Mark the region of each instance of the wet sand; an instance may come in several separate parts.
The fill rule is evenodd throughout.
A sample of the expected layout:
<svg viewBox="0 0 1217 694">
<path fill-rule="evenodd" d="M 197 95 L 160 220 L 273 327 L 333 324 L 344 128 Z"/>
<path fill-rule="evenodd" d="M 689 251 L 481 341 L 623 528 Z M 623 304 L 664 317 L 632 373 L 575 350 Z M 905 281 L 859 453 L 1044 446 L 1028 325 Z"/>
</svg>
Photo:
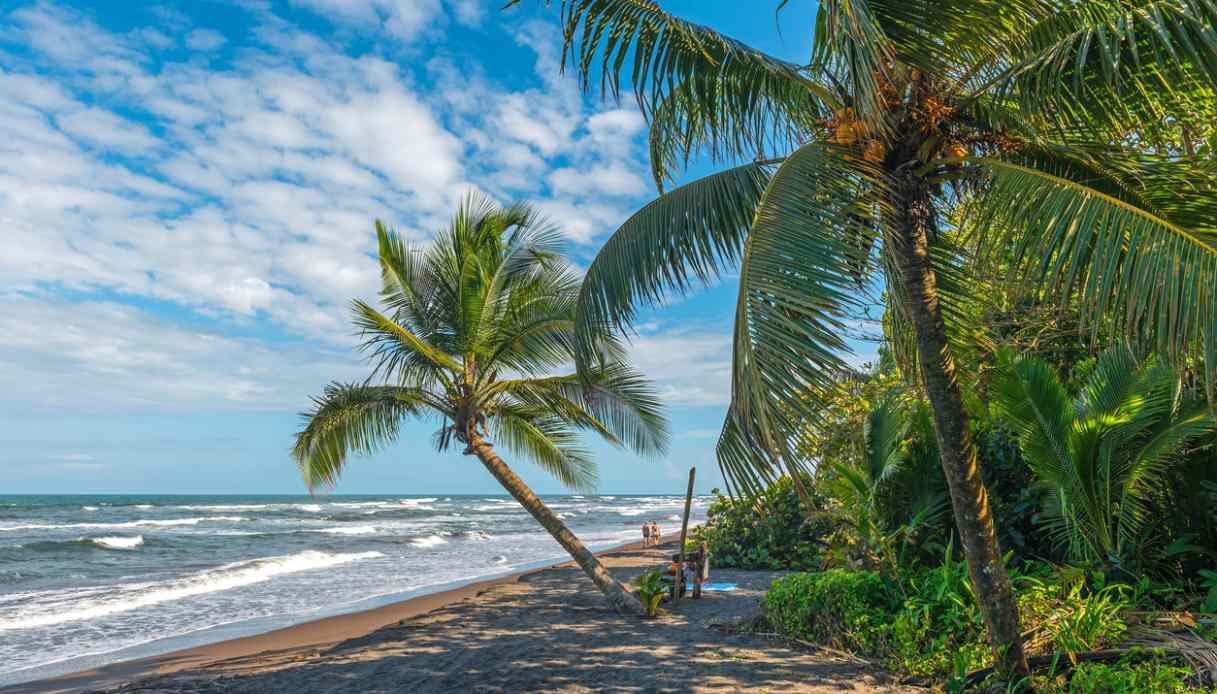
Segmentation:
<svg viewBox="0 0 1217 694">
<path fill-rule="evenodd" d="M 737 591 L 707 594 L 700 600 L 686 600 L 654 621 L 626 618 L 613 613 L 590 581 L 570 563 L 490 580 L 357 613 L 333 617 L 257 635 L 3 689 L 2 694 L 97 691 L 133 693 L 172 692 L 310 693 L 315 692 L 504 692 L 910 692 L 922 690 L 896 685 L 885 673 L 850 660 L 789 645 L 761 636 L 733 633 L 713 626 L 752 615 L 776 572 L 714 570 L 712 580 L 738 583 Z M 674 551 L 674 542 L 655 549 L 631 545 L 600 554 L 612 572 L 625 581 L 661 563 Z"/>
</svg>

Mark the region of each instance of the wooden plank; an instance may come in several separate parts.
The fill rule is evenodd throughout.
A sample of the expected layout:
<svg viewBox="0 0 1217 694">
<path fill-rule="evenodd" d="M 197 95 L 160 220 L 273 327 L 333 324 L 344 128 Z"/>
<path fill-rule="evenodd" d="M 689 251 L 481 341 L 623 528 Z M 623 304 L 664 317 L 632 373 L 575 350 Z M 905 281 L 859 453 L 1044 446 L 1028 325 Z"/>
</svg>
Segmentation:
<svg viewBox="0 0 1217 694">
<path fill-rule="evenodd" d="M 682 526 L 679 549 L 679 568 L 680 574 L 676 577 L 678 582 L 677 584 L 678 588 L 674 592 L 674 603 L 679 599 L 679 581 L 683 578 L 685 562 L 685 546 L 688 528 L 689 519 L 691 508 L 691 500 L 694 486 L 696 467 L 690 467 L 689 477 L 683 515 Z"/>
</svg>

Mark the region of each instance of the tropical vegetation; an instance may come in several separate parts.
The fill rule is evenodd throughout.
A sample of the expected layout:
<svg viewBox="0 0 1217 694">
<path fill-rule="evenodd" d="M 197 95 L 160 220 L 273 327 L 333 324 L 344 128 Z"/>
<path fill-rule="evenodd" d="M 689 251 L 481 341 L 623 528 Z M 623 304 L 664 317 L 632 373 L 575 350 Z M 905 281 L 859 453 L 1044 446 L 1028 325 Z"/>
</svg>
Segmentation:
<svg viewBox="0 0 1217 694">
<path fill-rule="evenodd" d="M 596 465 L 589 451 L 580 446 L 580 432 L 592 433 L 614 444 L 646 454 L 664 452 L 669 436 L 654 390 L 622 357 L 622 345 L 611 339 L 602 342 L 602 359 L 578 375 L 560 370 L 573 364 L 575 312 L 580 284 L 578 276 L 560 253 L 561 235 L 525 203 L 501 207 L 473 195 L 465 199 L 447 227 L 425 246 L 413 245 L 378 221 L 376 227 L 382 281 L 381 310 L 358 299 L 351 304 L 352 317 L 373 370 L 366 381 L 330 384 L 316 400 L 295 440 L 293 454 L 310 489 L 337 481 L 351 453 L 370 454 L 397 439 L 405 420 L 430 419 L 439 423 L 433 440 L 441 452 L 458 443 L 463 454 L 473 457 L 556 539 L 620 612 L 642 614 L 645 606 L 608 573 L 604 566 L 502 459 L 496 446 L 533 463 L 573 490 L 590 490 L 596 482 Z"/>
<path fill-rule="evenodd" d="M 979 420 L 974 395 L 986 370 L 961 368 L 961 360 L 980 362 L 990 346 L 976 340 L 993 311 L 1069 305 L 1077 316 L 1076 342 L 1086 347 L 1105 335 L 1127 338 L 1136 349 L 1154 348 L 1158 362 L 1198 373 L 1211 398 L 1217 362 L 1217 176 L 1212 157 L 1217 55 L 1217 8 L 1203 0 L 979 0 L 926 3 L 884 0 L 822 0 L 818 5 L 811 55 L 805 65 L 782 61 L 708 28 L 680 19 L 649 0 L 561 0 L 566 60 L 587 87 L 615 97 L 628 83 L 649 121 L 649 149 L 659 197 L 638 211 L 604 244 L 581 285 L 574 339 L 581 377 L 596 378 L 606 337 L 631 323 L 642 308 L 739 267 L 732 402 L 717 450 L 733 496 L 754 496 L 785 473 L 796 484 L 818 464 L 801 446 L 807 430 L 821 425 L 848 367 L 846 333 L 872 293 L 883 295 L 885 334 L 900 380 L 923 397 L 975 600 L 1000 671 L 1013 678 L 1029 674 L 1018 605 L 999 543 L 1001 514 L 989 485 L 1002 482 L 979 465 L 984 444 L 1003 445 L 1001 429 Z M 1136 533 L 1144 479 L 1163 466 L 1155 453 L 1136 453 L 1137 444 L 1100 444 L 1095 461 L 1112 453 L 1112 482 L 1042 480 L 1056 503 L 1055 531 L 1097 523 L 1115 533 L 1069 555 L 1124 560 L 1130 533 Z M 872 512 L 888 479 L 912 454 L 893 444 L 903 429 L 880 431 L 866 455 L 834 469 L 868 509 L 854 521 L 890 561 L 892 520 Z M 1108 514 L 1078 507 L 1072 493 L 1124 486 L 1134 503 Z M 1027 451 L 1024 476 L 1080 461 L 1085 453 Z M 691 159 L 707 155 L 728 169 L 664 192 Z M 1015 403 L 1008 402 L 1013 434 L 1026 440 Z M 1148 429 L 1103 430 L 1110 439 Z"/>
</svg>

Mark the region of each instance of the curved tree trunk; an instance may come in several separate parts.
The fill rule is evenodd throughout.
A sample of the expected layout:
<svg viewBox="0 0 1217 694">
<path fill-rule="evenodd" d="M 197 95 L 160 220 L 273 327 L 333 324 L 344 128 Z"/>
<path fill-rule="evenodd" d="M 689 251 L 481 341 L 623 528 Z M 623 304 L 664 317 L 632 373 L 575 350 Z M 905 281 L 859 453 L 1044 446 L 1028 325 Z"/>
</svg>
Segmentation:
<svg viewBox="0 0 1217 694">
<path fill-rule="evenodd" d="M 549 533 L 571 556 L 587 575 L 605 595 L 615 610 L 625 615 L 644 615 L 644 609 L 640 600 L 613 578 L 598 559 L 532 491 L 509 467 L 497 454 L 490 443 L 474 433 L 469 439 L 469 449 L 498 481 Z"/>
<path fill-rule="evenodd" d="M 1030 674 L 1023 646 L 1017 605 L 1001 554 L 985 486 L 981 478 L 974 446 L 939 301 L 935 275 L 929 255 L 928 234 L 934 210 L 923 183 L 912 176 L 896 183 L 899 198 L 893 212 L 899 237 L 893 249 L 897 255 L 908 316 L 914 327 L 921 378 L 931 406 L 942 468 L 948 483 L 956 525 L 967 560 L 974 589 L 989 633 L 998 672 L 1017 678 Z"/>
</svg>

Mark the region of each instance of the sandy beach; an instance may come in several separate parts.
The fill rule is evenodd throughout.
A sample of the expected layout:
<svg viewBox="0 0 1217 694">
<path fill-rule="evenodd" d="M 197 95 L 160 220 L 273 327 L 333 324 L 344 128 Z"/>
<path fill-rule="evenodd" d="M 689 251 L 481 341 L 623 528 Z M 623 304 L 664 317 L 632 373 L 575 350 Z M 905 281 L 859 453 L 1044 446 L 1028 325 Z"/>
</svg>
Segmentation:
<svg viewBox="0 0 1217 694">
<path fill-rule="evenodd" d="M 408 600 L 368 611 L 334 617 L 253 636 L 6 688 L 2 694 L 45 692 L 595 692 L 895 692 L 919 690 L 897 685 L 883 672 L 859 662 L 756 635 L 735 633 L 717 627 L 754 613 L 761 595 L 777 573 L 758 571 L 715 570 L 713 580 L 737 583 L 738 589 L 685 601 L 656 620 L 627 619 L 612 613 L 589 580 L 570 564 L 561 564 Z M 626 580 L 662 562 L 674 549 L 671 543 L 654 549 L 631 545 L 600 554 L 613 573 Z"/>
</svg>

